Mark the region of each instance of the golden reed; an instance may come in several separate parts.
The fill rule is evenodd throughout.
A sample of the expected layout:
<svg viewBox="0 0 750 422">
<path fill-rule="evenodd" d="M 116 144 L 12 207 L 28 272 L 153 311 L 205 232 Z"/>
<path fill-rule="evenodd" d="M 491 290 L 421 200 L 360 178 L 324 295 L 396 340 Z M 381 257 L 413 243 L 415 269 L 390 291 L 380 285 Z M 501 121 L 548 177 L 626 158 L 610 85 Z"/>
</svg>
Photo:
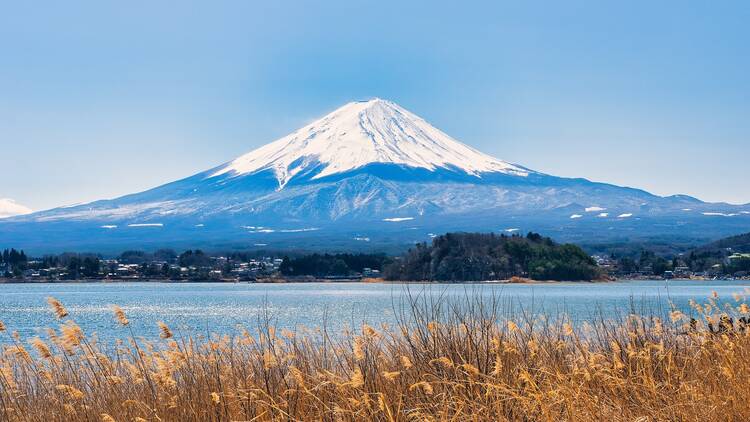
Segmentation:
<svg viewBox="0 0 750 422">
<path fill-rule="evenodd" d="M 524 314 L 511 320 L 498 319 L 498 305 L 469 298 L 458 304 L 410 300 L 399 314 L 397 327 L 364 325 L 359 329 L 333 334 L 324 329 L 276 330 L 261 319 L 253 330 L 239 329 L 236 336 L 216 335 L 207 339 L 178 337 L 161 321 L 153 331 L 162 338 L 153 342 L 123 332 L 123 340 L 104 346 L 68 318 L 44 337 L 23 338 L 0 323 L 3 348 L 0 358 L 0 421 L 308 421 L 413 421 L 485 420 L 492 421 L 617 421 L 750 420 L 750 327 L 746 327 L 749 309 L 742 294 L 723 304 L 716 294 L 704 303 L 693 303 L 689 314 L 673 310 L 666 319 L 634 315 L 615 321 L 599 320 L 586 324 L 573 324 L 564 317 L 551 319 Z M 70 317 L 62 304 L 51 297 L 48 302 L 58 319 Z M 118 326 L 130 328 L 125 310 L 112 308 Z"/>
</svg>

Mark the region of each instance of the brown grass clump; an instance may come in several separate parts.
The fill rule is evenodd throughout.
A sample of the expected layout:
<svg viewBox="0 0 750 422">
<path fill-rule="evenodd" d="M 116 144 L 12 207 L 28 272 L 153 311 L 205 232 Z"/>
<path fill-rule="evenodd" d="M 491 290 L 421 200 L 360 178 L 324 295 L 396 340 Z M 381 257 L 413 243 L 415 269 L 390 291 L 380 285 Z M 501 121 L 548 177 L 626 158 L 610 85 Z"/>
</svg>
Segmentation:
<svg viewBox="0 0 750 422">
<path fill-rule="evenodd" d="M 508 281 L 509 283 L 518 284 L 529 283 L 534 281 L 532 279 L 516 276 L 512 276 Z"/>
<path fill-rule="evenodd" d="M 459 302 L 441 304 L 413 299 L 400 313 L 397 327 L 370 327 L 335 335 L 325 330 L 280 330 L 280 334 L 263 318 L 252 332 L 240 329 L 235 336 L 215 335 L 208 338 L 178 338 L 163 322 L 153 329 L 162 339 L 152 342 L 128 334 L 111 346 L 101 346 L 70 319 L 46 336 L 27 339 L 3 332 L 0 360 L 0 421 L 236 421 L 240 420 L 407 421 L 415 420 L 568 421 L 750 420 L 750 392 L 745 384 L 750 377 L 750 330 L 745 316 L 750 310 L 744 303 L 720 304 L 717 296 L 704 303 L 693 303 L 693 318 L 675 310 L 665 319 L 632 315 L 621 321 L 598 320 L 578 326 L 563 318 L 550 319 L 523 314 L 511 320 L 500 320 L 498 303 L 469 298 Z M 115 308 L 116 321 L 130 330 L 123 310 Z M 59 317 L 63 304 L 50 302 Z"/>
<path fill-rule="evenodd" d="M 364 277 L 361 280 L 361 282 L 370 283 L 383 283 L 384 281 L 384 279 L 382 278 Z"/>
</svg>

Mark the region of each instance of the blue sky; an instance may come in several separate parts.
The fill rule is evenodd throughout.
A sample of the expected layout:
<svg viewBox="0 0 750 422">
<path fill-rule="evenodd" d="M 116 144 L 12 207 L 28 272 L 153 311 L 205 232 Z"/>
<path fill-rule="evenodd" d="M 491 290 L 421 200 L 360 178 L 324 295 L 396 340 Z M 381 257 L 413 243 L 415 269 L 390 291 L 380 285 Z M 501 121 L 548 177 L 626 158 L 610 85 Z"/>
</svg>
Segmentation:
<svg viewBox="0 0 750 422">
<path fill-rule="evenodd" d="M 36 209 L 117 196 L 145 189 L 212 167 L 279 137 L 349 101 L 377 96 L 395 101 L 460 140 L 494 156 L 545 172 L 643 188 L 658 194 L 687 193 L 709 201 L 750 202 L 750 24 L 750 3 L 741 1 L 583 2 L 360 2 L 351 0 L 330 2 L 147 2 L 6 2 L 0 9 L 0 181 L 0 194 Z"/>
</svg>

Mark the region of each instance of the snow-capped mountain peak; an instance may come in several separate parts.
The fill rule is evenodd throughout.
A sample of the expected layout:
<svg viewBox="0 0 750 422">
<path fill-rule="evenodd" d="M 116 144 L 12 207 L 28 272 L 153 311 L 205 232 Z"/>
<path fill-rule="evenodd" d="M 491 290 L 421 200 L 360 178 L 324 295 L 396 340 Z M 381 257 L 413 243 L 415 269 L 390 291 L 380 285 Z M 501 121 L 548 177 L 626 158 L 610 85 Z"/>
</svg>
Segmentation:
<svg viewBox="0 0 750 422">
<path fill-rule="evenodd" d="M 0 218 L 6 218 L 14 216 L 23 215 L 31 213 L 32 211 L 31 209 L 14 201 L 13 199 L 7 198 L 0 198 Z"/>
<path fill-rule="evenodd" d="M 367 165 L 377 163 L 393 164 L 430 170 L 448 169 L 479 177 L 484 173 L 498 172 L 526 177 L 531 171 L 525 168 L 486 155 L 450 137 L 421 118 L 390 101 L 376 98 L 367 101 L 351 102 L 316 121 L 278 140 L 261 147 L 219 167 L 209 177 L 224 175 L 234 177 L 272 169 L 281 189 L 297 175 L 312 169 L 317 169 L 313 180 L 361 168 Z"/>
</svg>

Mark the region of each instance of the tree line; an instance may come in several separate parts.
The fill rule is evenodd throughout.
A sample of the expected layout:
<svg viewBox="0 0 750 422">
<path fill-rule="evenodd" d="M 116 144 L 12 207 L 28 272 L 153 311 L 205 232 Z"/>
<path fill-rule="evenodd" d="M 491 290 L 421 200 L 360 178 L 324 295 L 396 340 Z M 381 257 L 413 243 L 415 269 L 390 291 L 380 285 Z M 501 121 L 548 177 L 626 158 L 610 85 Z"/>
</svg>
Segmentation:
<svg viewBox="0 0 750 422">
<path fill-rule="evenodd" d="M 526 236 L 514 235 L 510 236 L 478 233 L 450 233 L 435 237 L 430 244 L 420 243 L 384 269 L 384 277 L 389 280 L 416 281 L 476 281 L 498 279 L 508 279 L 515 276 L 527 277 L 537 280 L 591 280 L 601 277 L 601 273 L 595 261 L 578 246 L 570 244 L 557 244 L 549 238 L 530 232 Z"/>
<path fill-rule="evenodd" d="M 384 254 L 350 254 L 346 253 L 334 254 L 324 254 L 315 253 L 292 258 L 285 256 L 278 270 L 285 276 L 299 276 L 308 275 L 318 277 L 341 276 L 350 276 L 356 273 L 362 273 L 365 268 L 381 271 L 385 265 L 392 260 Z"/>
<path fill-rule="evenodd" d="M 4 249 L 0 255 L 0 264 L 4 269 L 4 276 L 18 275 L 25 269 L 28 261 L 28 259 L 24 251 L 12 248 L 10 249 Z"/>
</svg>

